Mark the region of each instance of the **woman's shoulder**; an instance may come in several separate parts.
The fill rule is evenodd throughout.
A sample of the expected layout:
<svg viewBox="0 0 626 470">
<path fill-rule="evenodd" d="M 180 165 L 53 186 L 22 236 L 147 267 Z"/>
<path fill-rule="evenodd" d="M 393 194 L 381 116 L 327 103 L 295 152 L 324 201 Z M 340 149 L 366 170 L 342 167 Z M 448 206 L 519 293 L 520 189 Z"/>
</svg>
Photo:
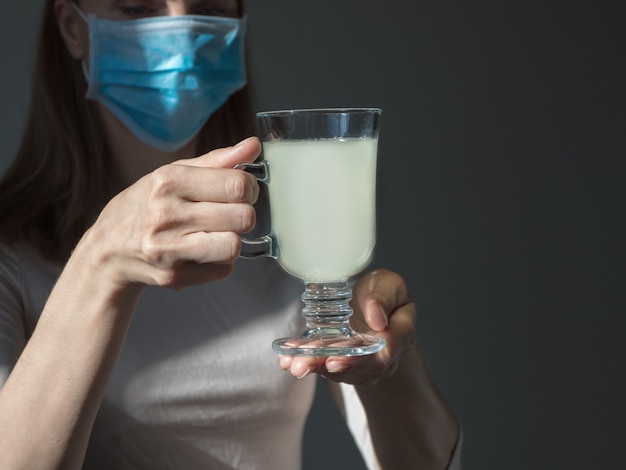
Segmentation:
<svg viewBox="0 0 626 470">
<path fill-rule="evenodd" d="M 20 247 L 14 244 L 10 245 L 4 243 L 0 243 L 0 277 L 4 285 L 5 281 L 15 280 L 20 277 L 21 270 L 20 253 Z"/>
<path fill-rule="evenodd" d="M 39 253 L 36 248 L 24 242 L 8 244 L 0 241 L 0 269 L 5 270 L 10 273 L 15 273 L 23 270 L 26 265 L 34 270 L 40 270 L 48 272 L 58 272 L 60 266 L 56 263 L 48 260 Z"/>
<path fill-rule="evenodd" d="M 16 243 L 12 244 L 0 243 L 0 280 L 3 290 L 10 289 L 23 293 L 43 291 L 42 295 L 46 295 L 60 272 L 61 266 L 53 262 L 49 261 L 39 254 L 37 250 L 28 244 L 24 243 Z"/>
<path fill-rule="evenodd" d="M 25 329 L 27 336 L 33 329 L 61 270 L 61 267 L 47 260 L 38 253 L 36 249 L 25 243 L 7 244 L 0 243 L 0 317 L 4 319 L 4 324 L 11 319 L 15 322 L 18 318 Z"/>
</svg>

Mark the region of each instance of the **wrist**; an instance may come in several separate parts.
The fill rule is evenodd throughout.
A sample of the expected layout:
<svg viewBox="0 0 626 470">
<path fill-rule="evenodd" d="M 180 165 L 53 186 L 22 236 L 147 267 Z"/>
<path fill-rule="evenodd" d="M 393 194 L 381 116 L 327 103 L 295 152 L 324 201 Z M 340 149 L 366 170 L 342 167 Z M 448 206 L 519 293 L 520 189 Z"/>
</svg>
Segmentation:
<svg viewBox="0 0 626 470">
<path fill-rule="evenodd" d="M 435 385 L 428 371 L 419 347 L 415 345 L 403 355 L 396 370 L 393 375 L 383 378 L 375 385 L 356 386 L 356 390 L 365 410 L 375 447 L 383 468 L 395 468 L 401 455 L 407 462 L 422 462 L 420 468 L 445 468 L 450 459 L 458 438 L 459 428 L 457 419 Z M 397 440 L 390 444 L 387 435 L 395 435 Z M 387 445 L 377 445 L 377 441 Z"/>
<path fill-rule="evenodd" d="M 130 302 L 133 306 L 146 285 L 136 282 L 130 282 L 128 275 L 124 269 L 118 252 L 107 238 L 100 227 L 94 226 L 87 230 L 73 251 L 63 271 L 63 276 L 70 278 L 97 298 L 106 303 L 116 304 L 121 302 L 122 304 Z"/>
</svg>

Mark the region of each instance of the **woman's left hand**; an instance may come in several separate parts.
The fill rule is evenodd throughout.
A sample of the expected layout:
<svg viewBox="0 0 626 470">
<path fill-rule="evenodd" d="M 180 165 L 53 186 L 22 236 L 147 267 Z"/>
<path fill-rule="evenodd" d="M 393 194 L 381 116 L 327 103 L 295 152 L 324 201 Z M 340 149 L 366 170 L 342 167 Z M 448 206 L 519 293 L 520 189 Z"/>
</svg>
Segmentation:
<svg viewBox="0 0 626 470">
<path fill-rule="evenodd" d="M 388 270 L 375 270 L 361 277 L 354 287 L 352 305 L 354 313 L 351 319 L 352 326 L 357 332 L 373 334 L 383 338 L 387 343 L 385 348 L 376 354 L 360 356 L 306 357 L 280 356 L 280 366 L 296 377 L 301 378 L 312 373 L 317 373 L 330 380 L 358 385 L 376 384 L 380 378 L 391 376 L 396 369 L 403 354 L 413 347 L 416 342 L 415 324 L 416 314 L 415 304 L 409 295 L 407 287 L 401 276 Z"/>
</svg>

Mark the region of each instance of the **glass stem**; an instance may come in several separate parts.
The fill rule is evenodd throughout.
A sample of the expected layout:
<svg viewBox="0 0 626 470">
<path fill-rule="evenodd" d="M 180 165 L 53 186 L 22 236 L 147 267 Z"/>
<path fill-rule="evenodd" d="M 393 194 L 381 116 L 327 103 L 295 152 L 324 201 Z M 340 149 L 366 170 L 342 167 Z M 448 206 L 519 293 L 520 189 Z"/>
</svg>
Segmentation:
<svg viewBox="0 0 626 470">
<path fill-rule="evenodd" d="M 330 334 L 335 334 L 343 332 L 349 328 L 349 319 L 353 312 L 349 302 L 352 298 L 352 292 L 345 281 L 336 283 L 306 283 L 304 292 L 301 297 L 304 303 L 302 314 L 306 321 L 306 329 L 310 331 L 315 330 L 324 330 Z"/>
</svg>

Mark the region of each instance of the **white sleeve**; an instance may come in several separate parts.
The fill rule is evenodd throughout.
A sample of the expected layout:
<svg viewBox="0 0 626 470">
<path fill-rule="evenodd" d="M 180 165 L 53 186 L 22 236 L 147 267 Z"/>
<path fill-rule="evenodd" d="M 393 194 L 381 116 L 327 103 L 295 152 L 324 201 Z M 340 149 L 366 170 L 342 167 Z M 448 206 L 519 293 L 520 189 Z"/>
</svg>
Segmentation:
<svg viewBox="0 0 626 470">
<path fill-rule="evenodd" d="M 453 452 L 451 460 L 448 466 L 447 470 L 462 470 L 461 457 L 462 453 L 463 435 L 463 430 L 459 425 L 459 436 Z"/>
<path fill-rule="evenodd" d="M 341 396 L 343 401 L 346 423 L 358 447 L 367 466 L 367 470 L 381 470 L 380 464 L 376 456 L 370 432 L 366 414 L 354 386 L 342 383 L 340 383 Z M 459 438 L 453 452 L 451 460 L 447 470 L 462 470 L 461 459 L 462 443 L 463 437 L 461 429 L 459 434 Z"/>
<path fill-rule="evenodd" d="M 375 453 L 366 414 L 354 386 L 342 383 L 340 383 L 341 396 L 343 401 L 346 423 L 363 458 L 368 470 L 381 470 L 380 464 Z"/>
</svg>

